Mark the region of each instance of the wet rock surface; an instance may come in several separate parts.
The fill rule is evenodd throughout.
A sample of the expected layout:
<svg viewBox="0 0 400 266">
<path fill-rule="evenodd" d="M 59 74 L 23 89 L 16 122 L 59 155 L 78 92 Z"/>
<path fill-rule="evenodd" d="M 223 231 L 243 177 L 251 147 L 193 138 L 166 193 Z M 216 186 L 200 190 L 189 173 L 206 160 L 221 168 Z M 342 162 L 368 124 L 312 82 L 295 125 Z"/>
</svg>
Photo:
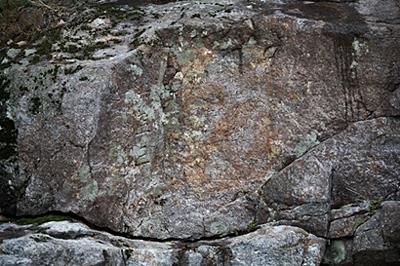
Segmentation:
<svg viewBox="0 0 400 266">
<path fill-rule="evenodd" d="M 88 5 L 74 9 L 63 25 L 52 28 L 24 48 L 11 48 L 1 57 L 0 110 L 0 213 L 9 216 L 37 216 L 54 212 L 70 213 L 84 222 L 119 236 L 94 231 L 81 224 L 53 223 L 56 228 L 74 228 L 66 233 L 50 233 L 36 225 L 27 229 L 4 224 L 0 247 L 0 264 L 38 265 L 42 257 L 57 251 L 64 255 L 47 258 L 46 263 L 76 264 L 145 265 L 314 265 L 321 264 L 362 265 L 369 264 L 396 265 L 399 261 L 398 203 L 400 196 L 400 46 L 400 7 L 397 1 L 353 1 L 189 1 L 128 6 L 124 1 Z M 130 263 L 123 247 L 114 244 L 117 238 L 127 242 L 134 251 Z M 31 240 L 36 233 L 46 241 Z M 13 238 L 8 226 L 17 233 Z M 85 231 L 80 238 L 78 227 Z"/>
</svg>

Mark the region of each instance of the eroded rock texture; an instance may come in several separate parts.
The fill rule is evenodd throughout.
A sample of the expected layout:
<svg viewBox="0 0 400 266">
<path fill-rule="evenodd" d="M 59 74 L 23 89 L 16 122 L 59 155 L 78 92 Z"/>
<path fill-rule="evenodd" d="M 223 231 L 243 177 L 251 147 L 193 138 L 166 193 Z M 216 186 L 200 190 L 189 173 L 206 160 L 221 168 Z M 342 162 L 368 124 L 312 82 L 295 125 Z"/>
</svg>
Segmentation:
<svg viewBox="0 0 400 266">
<path fill-rule="evenodd" d="M 0 227 L 0 238 L 4 240 L 0 246 L 1 255 L 0 260 L 1 265 L 136 265 L 318 265 L 324 249 L 324 240 L 307 233 L 303 229 L 287 226 L 263 226 L 258 230 L 247 235 L 213 241 L 200 241 L 196 243 L 184 244 L 177 242 L 160 243 L 128 239 L 93 230 L 79 223 L 61 222 L 50 222 L 37 226 L 28 226 L 20 227 L 9 225 Z M 8 239 L 7 235 L 18 234 L 19 238 Z"/>
<path fill-rule="evenodd" d="M 327 242 L 326 264 L 364 265 L 368 263 L 399 264 L 398 207 L 400 180 L 400 27 L 400 6 L 397 0 L 379 1 L 234 1 L 195 1 L 133 7 L 113 5 L 93 5 L 74 13 L 64 28 L 55 28 L 27 50 L 7 53 L 0 92 L 6 96 L 0 103 L 1 126 L 0 211 L 4 214 L 20 216 L 39 215 L 52 212 L 72 213 L 90 224 L 130 237 L 164 242 L 147 244 L 134 254 L 133 260 L 153 265 L 142 252 L 151 252 L 156 244 L 155 265 L 204 265 L 319 265 Z M 55 250 L 70 250 L 71 262 L 59 255 L 60 263 L 83 264 L 82 259 L 115 265 L 126 263 L 128 259 L 121 247 L 113 244 L 109 235 L 104 243 L 67 236 L 65 240 L 47 233 L 45 244 L 31 239 L 38 229 L 34 227 L 20 238 L 2 240 L 0 255 L 2 262 L 38 263 L 34 253 L 49 254 Z M 184 240 L 224 238 L 186 248 L 174 247 Z M 84 245 L 93 258 L 80 258 Z M 271 223 L 267 226 L 252 232 L 259 224 Z M 33 250 L 16 248 L 29 245 Z M 232 234 L 245 234 L 234 239 Z"/>
</svg>

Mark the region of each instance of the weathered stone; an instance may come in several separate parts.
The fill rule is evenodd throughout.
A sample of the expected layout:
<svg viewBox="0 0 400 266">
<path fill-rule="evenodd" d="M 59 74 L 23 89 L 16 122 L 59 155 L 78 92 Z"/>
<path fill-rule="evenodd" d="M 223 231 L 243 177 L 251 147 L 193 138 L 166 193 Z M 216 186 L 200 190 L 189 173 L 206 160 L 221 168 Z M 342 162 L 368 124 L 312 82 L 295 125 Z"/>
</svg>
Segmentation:
<svg viewBox="0 0 400 266">
<path fill-rule="evenodd" d="M 342 206 L 341 208 L 337 209 L 333 209 L 332 208 L 330 217 L 332 221 L 333 220 L 345 218 L 350 217 L 354 215 L 361 214 L 368 212 L 371 208 L 370 203 L 368 202 L 362 202 L 358 203 L 354 203 L 349 205 Z"/>
<path fill-rule="evenodd" d="M 400 199 L 400 61 L 399 6 L 395 0 L 379 1 L 374 0 L 352 1 L 239 0 L 170 2 L 154 0 L 144 2 L 163 5 L 124 6 L 130 1 L 118 0 L 114 4 L 96 5 L 100 1 L 92 0 L 72 8 L 64 26 L 49 30 L 1 66 L 0 89 L 0 215 L 29 216 L 56 212 L 69 213 L 98 227 L 127 236 L 150 240 L 141 248 L 132 248 L 137 253 L 129 260 L 121 247 L 110 242 L 114 237 L 62 223 L 47 232 L 31 230 L 20 238 L 11 237 L 0 245 L 8 251 L 1 258 L 4 264 L 39 263 L 34 253 L 47 254 L 68 250 L 72 264 L 99 263 L 158 264 L 222 264 L 227 261 L 240 265 L 319 264 L 322 250 L 319 244 L 308 251 L 306 238 L 317 239 L 310 234 L 331 239 L 326 263 L 348 265 L 374 261 L 397 264 L 398 225 L 397 204 Z M 309 233 L 288 226 L 263 227 L 250 234 L 258 225 L 271 222 L 303 228 Z M 36 239 L 50 237 L 51 247 L 33 240 L 27 234 L 37 234 Z M 24 244 L 25 258 L 12 247 Z M 16 54 L 10 46 L 1 56 Z M 204 242 L 199 240 L 225 237 L 224 240 Z M 91 253 L 90 258 L 81 258 L 84 250 Z M 88 246 L 80 249 L 81 236 Z M 60 255 L 60 263 L 65 263 L 66 256 Z M 231 235 L 249 233 L 235 239 Z M 198 241 L 190 244 L 178 240 Z M 106 243 L 96 242 L 98 236 Z"/>
<path fill-rule="evenodd" d="M 361 225 L 368 220 L 369 216 L 370 207 L 368 202 L 363 202 L 359 204 L 353 204 L 341 207 L 340 209 L 332 209 L 330 216 L 329 235 L 328 233 L 329 238 L 337 239 L 339 238 L 352 237 L 356 229 Z"/>
<path fill-rule="evenodd" d="M 17 214 L 38 214 L 53 210 L 76 213 L 98 225 L 139 236 L 163 238 L 198 238 L 231 233 L 245 227 L 257 217 L 260 203 L 254 193 L 266 178 L 309 150 L 355 121 L 386 115 L 394 115 L 400 112 L 387 101 L 394 97 L 391 90 L 379 89 L 384 76 L 369 74 L 377 63 L 391 77 L 392 58 L 382 54 L 384 50 L 398 51 L 392 42 L 381 43 L 367 28 L 367 23 L 351 5 L 339 5 L 340 12 L 355 16 L 353 21 L 335 20 L 312 11 L 315 5 L 322 9 L 331 10 L 331 4 L 269 3 L 282 12 L 265 13 L 270 6 L 253 2 L 255 9 L 243 8 L 239 1 L 229 6 L 234 11 L 224 14 L 233 21 L 220 20 L 221 8 L 213 4 L 187 4 L 182 19 L 177 4 L 169 4 L 165 13 L 165 7 L 151 6 L 143 9 L 144 15 L 156 13 L 163 17 L 163 23 L 150 19 L 136 26 L 141 33 L 138 48 L 122 54 L 93 54 L 93 58 L 111 58 L 95 61 L 86 61 L 69 66 L 43 67 L 39 66 L 13 67 L 6 72 L 9 77 L 26 77 L 12 80 L 10 110 L 18 126 L 19 163 L 23 187 L 19 189 L 22 194 L 17 207 Z M 279 219 L 315 220 L 309 228 L 320 235 L 326 235 L 330 197 L 330 183 L 331 166 L 320 167 L 318 163 L 323 157 L 307 157 L 307 177 L 302 181 L 288 169 L 291 180 L 289 189 L 299 194 L 309 182 L 316 182 L 314 188 L 284 203 L 302 205 L 307 202 L 319 204 L 300 207 Z M 354 202 L 340 195 L 347 185 L 334 181 L 334 204 Z M 333 175 L 350 175 L 350 167 L 343 162 Z M 376 188 L 376 196 L 392 191 L 388 181 Z M 193 18 L 200 6 L 208 10 L 208 14 L 199 21 Z M 288 196 L 278 194 L 279 189 L 267 193 L 278 203 Z M 290 13 L 295 6 L 306 18 Z M 106 14 L 92 21 L 109 21 Z M 177 21 L 178 14 L 179 22 L 176 27 L 169 27 L 169 22 Z M 310 207 L 319 213 L 308 217 Z M 269 182 L 281 182 L 285 179 L 279 177 Z M 344 97 L 325 97 L 343 93 Z M 173 78 L 180 72 L 181 79 Z M 58 95 L 49 97 L 53 90 Z M 347 180 L 342 176 L 333 179 Z"/>
<path fill-rule="evenodd" d="M 89 25 L 92 29 L 97 30 L 109 28 L 111 27 L 111 20 L 108 18 L 104 19 L 100 18 L 96 18 L 96 19 L 92 21 Z"/>
<path fill-rule="evenodd" d="M 331 240 L 328 244 L 327 249 L 325 255 L 323 259 L 323 265 L 342 265 L 340 266 L 355 265 L 353 264 L 352 253 L 352 245 L 353 243 L 351 239 L 340 239 L 338 240 Z"/>
<path fill-rule="evenodd" d="M 331 221 L 330 224 L 329 230 L 329 234 L 328 234 L 330 238 L 339 238 L 352 236 L 359 225 L 365 222 L 368 218 L 368 214 L 362 214 L 360 215 L 356 215 L 336 220 Z"/>
<path fill-rule="evenodd" d="M 369 264 L 378 265 L 396 265 L 400 260 L 400 242 L 399 237 L 400 233 L 399 220 L 400 202 L 389 201 L 383 203 L 380 209 L 365 223 L 358 228 L 355 234 L 353 250 L 353 257 L 356 265 L 365 265 Z"/>
<path fill-rule="evenodd" d="M 9 49 L 7 52 L 7 56 L 12 59 L 14 59 L 18 56 L 17 55 L 21 53 L 21 50 L 19 49 Z"/>
<path fill-rule="evenodd" d="M 379 118 L 351 124 L 347 129 L 322 143 L 272 177 L 263 187 L 263 193 L 265 201 L 276 210 L 275 220 L 289 220 L 289 224 L 303 227 L 319 235 L 327 235 L 327 223 L 330 207 L 362 200 L 372 200 L 388 196 L 397 191 L 399 163 L 396 159 L 399 151 L 397 145 L 387 141 L 386 136 L 392 136 L 396 140 L 400 127 L 399 119 Z M 333 221 L 332 236 L 340 237 L 350 234 L 356 228 L 348 228 L 341 232 L 339 230 L 340 225 Z M 355 225 L 359 222 L 356 217 L 350 217 L 351 224 Z M 301 205 L 308 208 L 302 208 L 303 212 L 299 215 L 294 215 Z M 317 215 L 316 223 L 308 223 L 309 218 Z"/>
<path fill-rule="evenodd" d="M 64 222 L 50 222 L 41 225 L 24 227 L 14 226 L 0 227 L 0 255 L 0 265 L 6 265 L 18 263 L 18 265 L 106 265 L 208 265 L 217 265 L 319 265 L 324 253 L 325 241 L 310 234 L 301 229 L 287 226 L 264 226 L 247 235 L 183 245 L 177 242 L 167 242 L 161 243 L 138 240 L 133 240 L 90 229 L 86 226 L 78 223 Z M 7 234 L 10 230 L 19 231 L 19 237 L 15 238 Z"/>
</svg>

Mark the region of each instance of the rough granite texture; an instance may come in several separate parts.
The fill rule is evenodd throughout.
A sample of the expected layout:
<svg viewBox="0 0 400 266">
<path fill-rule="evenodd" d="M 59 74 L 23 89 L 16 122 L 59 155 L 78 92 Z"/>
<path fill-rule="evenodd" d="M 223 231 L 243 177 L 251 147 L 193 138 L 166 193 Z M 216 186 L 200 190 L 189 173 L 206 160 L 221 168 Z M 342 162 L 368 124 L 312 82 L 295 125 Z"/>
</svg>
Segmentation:
<svg viewBox="0 0 400 266">
<path fill-rule="evenodd" d="M 0 264 L 33 265 L 61 264 L 76 265 L 296 265 L 400 265 L 400 216 L 400 5 L 397 0 L 323 1 L 235 0 L 171 2 L 162 5 L 122 6 L 126 1 L 105 5 L 90 5 L 72 14 L 65 27 L 54 29 L 25 49 L 9 49 L 2 61 L 0 90 L 0 213 L 9 216 L 37 216 L 54 212 L 70 214 L 81 223 L 54 223 L 46 230 L 36 224 L 29 227 L 7 224 L 0 228 Z M 83 223 L 109 232 L 104 233 L 87 228 Z"/>
<path fill-rule="evenodd" d="M 174 242 L 160 243 L 137 240 L 131 240 L 106 233 L 90 229 L 86 226 L 78 223 L 64 222 L 49 222 L 38 226 L 17 227 L 12 224 L 0 227 L 0 238 L 2 242 L 0 246 L 0 265 L 153 265 L 288 265 L 318 265 L 325 248 L 325 241 L 312 235 L 299 228 L 288 226 L 274 226 L 264 225 L 257 230 L 247 235 L 211 241 L 201 241 L 194 243 L 186 243 Z M 7 239 L 7 235 L 18 235 L 18 238 Z"/>
</svg>

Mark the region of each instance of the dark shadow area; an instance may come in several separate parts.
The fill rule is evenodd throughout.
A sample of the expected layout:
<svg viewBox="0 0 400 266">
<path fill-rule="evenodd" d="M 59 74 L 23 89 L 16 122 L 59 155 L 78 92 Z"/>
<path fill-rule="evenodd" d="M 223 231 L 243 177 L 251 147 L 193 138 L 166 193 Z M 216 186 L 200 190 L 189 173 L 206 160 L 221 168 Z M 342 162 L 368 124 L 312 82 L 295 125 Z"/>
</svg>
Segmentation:
<svg viewBox="0 0 400 266">
<path fill-rule="evenodd" d="M 113 6 L 125 6 L 123 5 L 135 7 L 142 6 L 149 4 L 154 4 L 159 5 L 166 4 L 172 2 L 177 2 L 181 0 L 117 0 L 117 1 L 104 4 L 102 5 Z"/>
</svg>

